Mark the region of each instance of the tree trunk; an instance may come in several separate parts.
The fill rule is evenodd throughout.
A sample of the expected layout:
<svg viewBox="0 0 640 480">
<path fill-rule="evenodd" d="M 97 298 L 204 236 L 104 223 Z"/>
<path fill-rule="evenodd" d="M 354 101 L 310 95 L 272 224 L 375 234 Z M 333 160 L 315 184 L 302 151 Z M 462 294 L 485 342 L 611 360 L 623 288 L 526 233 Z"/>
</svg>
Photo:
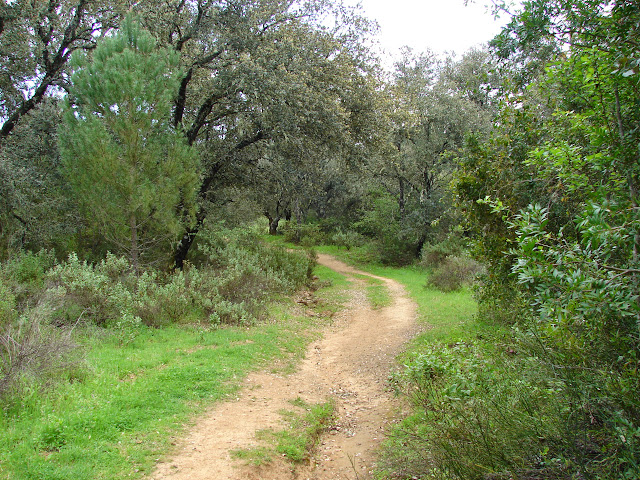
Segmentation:
<svg viewBox="0 0 640 480">
<path fill-rule="evenodd" d="M 269 235 L 277 235 L 277 231 L 279 222 L 280 220 L 280 216 L 272 217 L 269 215 L 265 215 L 268 219 L 269 223 Z"/>
<path fill-rule="evenodd" d="M 405 207 L 406 203 L 405 194 L 405 186 L 404 179 L 401 177 L 398 178 L 399 184 L 399 195 L 398 199 L 399 213 L 400 217 L 403 218 L 405 217 Z"/>
<path fill-rule="evenodd" d="M 182 269 L 188 253 L 204 220 L 204 216 L 198 214 L 197 221 L 195 226 L 186 230 L 178 245 L 174 254 L 174 269 Z"/>
<path fill-rule="evenodd" d="M 131 259 L 133 268 L 137 276 L 139 273 L 139 250 L 137 230 L 137 226 L 136 217 L 133 213 L 130 218 L 131 238 Z"/>
<path fill-rule="evenodd" d="M 174 253 L 174 269 L 182 269 L 190 249 L 198 232 L 202 226 L 205 219 L 205 214 L 200 210 L 197 215 L 197 220 L 195 226 L 187 229 L 183 235 Z M 199 197 L 205 198 L 219 172 L 225 163 L 225 161 L 220 161 L 213 166 L 205 178 L 200 188 Z M 232 151 L 227 156 L 226 160 L 230 158 L 233 152 L 237 152 L 263 139 L 268 137 L 263 131 L 258 131 L 253 137 L 243 140 L 233 147 Z"/>
</svg>

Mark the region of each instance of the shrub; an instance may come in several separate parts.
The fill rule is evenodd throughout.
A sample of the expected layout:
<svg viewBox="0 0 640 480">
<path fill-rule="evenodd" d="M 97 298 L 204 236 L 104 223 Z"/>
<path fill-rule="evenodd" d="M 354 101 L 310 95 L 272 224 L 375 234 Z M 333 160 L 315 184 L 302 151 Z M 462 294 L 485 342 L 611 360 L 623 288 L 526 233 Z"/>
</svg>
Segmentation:
<svg viewBox="0 0 640 480">
<path fill-rule="evenodd" d="M 520 359 L 503 346 L 495 347 L 488 342 L 475 344 L 431 345 L 424 348 L 394 380 L 398 389 L 408 395 L 417 409 L 417 413 L 405 421 L 401 428 L 396 431 L 384 454 L 383 467 L 394 474 L 390 478 L 419 478 L 479 480 L 510 478 L 563 478 L 562 475 L 545 477 L 545 469 L 556 466 L 554 444 L 562 437 L 561 421 L 553 421 L 567 404 L 556 402 L 555 393 L 559 387 L 549 372 L 539 367 L 535 358 Z"/>
<path fill-rule="evenodd" d="M 15 300 L 17 307 L 24 309 L 37 303 L 39 294 L 44 287 L 45 273 L 57 263 L 53 251 L 42 250 L 37 253 L 29 252 L 20 252 L 5 262 L 0 270 L 0 276 L 4 278 L 5 287 L 10 291 Z"/>
<path fill-rule="evenodd" d="M 423 233 L 420 227 L 416 229 L 412 218 L 404 217 L 400 214 L 398 203 L 394 198 L 378 192 L 372 194 L 368 205 L 363 213 L 362 218 L 353 225 L 358 232 L 374 241 L 378 252 L 378 261 L 385 265 L 401 266 L 410 264 L 415 261 L 420 245 L 421 238 Z M 422 226 L 422 222 L 417 222 Z"/>
<path fill-rule="evenodd" d="M 5 325 L 0 334 L 0 396 L 4 399 L 19 394 L 26 386 L 40 388 L 45 387 L 56 381 L 64 371 L 68 372 L 76 368 L 80 362 L 79 348 L 72 338 L 72 329 L 67 328 L 63 329 L 50 326 L 46 322 L 48 315 L 46 308 L 42 306 L 30 312 L 30 316 L 23 316 L 18 323 Z"/>
<path fill-rule="evenodd" d="M 0 273 L 0 326 L 14 320 L 20 313 L 15 292 L 21 292 L 30 304 L 41 303 L 47 310 L 42 316 L 43 324 L 51 324 L 60 327 L 74 325 L 81 319 L 99 326 L 110 327 L 131 332 L 140 324 L 157 327 L 176 322 L 191 322 L 208 318 L 214 323 L 247 323 L 261 314 L 265 299 L 272 293 L 290 293 L 304 285 L 310 279 L 315 261 L 311 255 L 291 252 L 261 243 L 254 232 L 244 229 L 205 230 L 198 247 L 205 259 L 199 269 L 187 263 L 182 271 L 167 273 L 152 270 L 136 275 L 127 259 L 109 254 L 95 265 L 79 260 L 75 253 L 45 273 L 45 267 L 54 261 L 45 254 L 27 254 L 5 265 Z M 16 279 L 27 282 L 28 288 L 15 281 L 8 283 L 6 279 L 15 274 Z"/>
<path fill-rule="evenodd" d="M 0 330 L 3 326 L 11 323 L 16 313 L 16 300 L 10 288 L 3 281 L 0 275 Z"/>
<path fill-rule="evenodd" d="M 464 285 L 472 282 L 475 276 L 482 271 L 481 267 L 476 261 L 469 257 L 465 256 L 449 256 L 432 272 L 429 278 L 428 284 L 444 292 L 454 291 L 459 289 Z"/>
<path fill-rule="evenodd" d="M 463 253 L 463 245 L 460 238 L 450 237 L 443 241 L 433 244 L 427 243 L 422 247 L 420 264 L 426 268 L 436 268 L 445 262 L 446 258 L 452 256 L 461 256 Z"/>
<path fill-rule="evenodd" d="M 309 280 L 316 260 L 309 254 L 288 251 L 281 247 L 267 245 L 261 242 L 256 234 L 245 229 L 223 230 L 214 231 L 210 228 L 205 231 L 198 248 L 208 260 L 208 265 L 214 268 L 221 274 L 226 269 L 231 269 L 230 275 L 237 276 L 239 272 L 254 275 L 264 282 L 260 289 L 265 292 L 274 291 L 284 293 L 289 293 L 302 286 Z M 253 279 L 247 286 L 254 289 L 257 279 Z M 251 291 L 249 297 L 256 292 Z"/>
<path fill-rule="evenodd" d="M 353 247 L 358 247 L 364 245 L 364 240 L 363 236 L 356 232 L 351 230 L 343 231 L 339 228 L 338 231 L 332 235 L 331 240 L 334 245 L 345 248 L 349 250 Z"/>
<path fill-rule="evenodd" d="M 29 252 L 22 252 L 8 260 L 4 265 L 5 274 L 15 279 L 16 282 L 22 284 L 41 284 L 44 278 L 45 272 L 49 270 L 52 266 L 56 264 L 55 256 L 52 251 L 42 250 L 37 253 Z"/>
<path fill-rule="evenodd" d="M 63 293 L 64 298 L 61 305 L 54 312 L 55 320 L 61 324 L 74 323 L 81 315 L 99 325 L 105 325 L 112 321 L 116 321 L 121 315 L 132 310 L 133 304 L 132 293 L 125 283 L 123 284 L 120 278 L 112 279 L 106 273 L 118 271 L 126 261 L 114 256 L 109 256 L 98 265 L 94 267 L 85 261 L 80 261 L 75 253 L 71 253 L 67 261 L 57 265 L 47 273 L 47 281 L 50 291 L 58 291 Z"/>
<path fill-rule="evenodd" d="M 320 225 L 314 224 L 300 224 L 293 222 L 288 222 L 283 226 L 282 230 L 285 240 L 292 243 L 302 245 L 306 247 L 312 247 L 323 243 L 326 239 L 325 235 L 322 231 Z"/>
</svg>

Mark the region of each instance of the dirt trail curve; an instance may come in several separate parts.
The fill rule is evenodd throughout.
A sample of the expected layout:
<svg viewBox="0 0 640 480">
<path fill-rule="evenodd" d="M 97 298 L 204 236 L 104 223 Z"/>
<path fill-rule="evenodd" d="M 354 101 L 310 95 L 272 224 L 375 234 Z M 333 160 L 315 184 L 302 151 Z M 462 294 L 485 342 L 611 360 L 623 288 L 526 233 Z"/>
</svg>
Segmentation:
<svg viewBox="0 0 640 480">
<path fill-rule="evenodd" d="M 236 399 L 216 405 L 202 418 L 180 443 L 172 457 L 159 464 L 150 478 L 154 480 L 297 480 L 367 479 L 378 447 L 390 422 L 398 416 L 399 404 L 385 387 L 387 376 L 394 363 L 394 357 L 417 331 L 415 304 L 407 297 L 402 286 L 389 278 L 375 277 L 384 281 L 392 296 L 392 305 L 374 311 L 368 304 L 362 288 L 355 288 L 352 302 L 320 339 L 311 344 L 297 372 L 285 376 L 263 372 L 249 375 Z M 323 436 L 310 463 L 294 466 L 280 459 L 258 467 L 247 465 L 230 457 L 231 450 L 256 446 L 255 431 L 271 427 L 281 428 L 279 410 L 291 408 L 289 401 L 299 397 L 308 402 L 321 402 L 332 396 L 336 401 L 337 425 L 333 430 Z M 320 254 L 319 263 L 339 272 L 357 285 L 363 285 L 353 275 L 364 274 L 329 256 Z"/>
</svg>

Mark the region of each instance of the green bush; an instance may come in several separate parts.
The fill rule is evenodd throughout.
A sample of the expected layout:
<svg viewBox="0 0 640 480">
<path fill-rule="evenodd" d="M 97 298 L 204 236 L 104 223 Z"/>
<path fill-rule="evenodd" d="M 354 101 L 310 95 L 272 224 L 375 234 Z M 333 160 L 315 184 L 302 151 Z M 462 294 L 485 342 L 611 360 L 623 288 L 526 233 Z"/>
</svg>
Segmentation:
<svg viewBox="0 0 640 480">
<path fill-rule="evenodd" d="M 557 402 L 555 394 L 559 387 L 552 375 L 540 368 L 535 358 L 520 359 L 512 347 L 485 342 L 476 344 L 460 343 L 449 345 L 440 344 L 427 346 L 409 362 L 405 370 L 393 378 L 397 388 L 409 396 L 417 410 L 394 434 L 381 464 L 391 478 L 419 478 L 479 480 L 510 478 L 565 478 L 561 476 L 544 476 L 547 469 L 553 467 L 558 474 L 563 467 L 555 464 L 555 444 L 562 436 L 561 422 L 558 415 L 566 405 Z"/>
<path fill-rule="evenodd" d="M 331 237 L 331 243 L 337 246 L 347 248 L 345 249 L 349 250 L 354 247 L 358 247 L 364 245 L 364 237 L 358 233 L 354 231 L 350 230 L 345 231 L 338 229 Z"/>
<path fill-rule="evenodd" d="M 246 275 L 254 275 L 264 282 L 260 289 L 267 293 L 275 291 L 285 293 L 290 293 L 305 284 L 310 278 L 315 259 L 308 254 L 288 251 L 281 247 L 264 244 L 255 233 L 246 229 L 235 229 L 231 230 L 217 229 L 213 226 L 204 230 L 198 248 L 207 259 L 207 265 L 221 272 L 225 269 L 231 269 L 233 277 L 237 277 L 241 271 Z M 247 286 L 254 291 L 256 280 L 254 278 Z M 251 296 L 256 292 L 252 291 Z"/>
<path fill-rule="evenodd" d="M 422 248 L 420 265 L 426 268 L 437 268 L 443 263 L 444 263 L 447 257 L 456 256 L 461 256 L 463 253 L 463 243 L 461 239 L 456 237 L 450 237 L 443 241 L 433 244 L 429 243 L 425 243 Z"/>
<path fill-rule="evenodd" d="M 127 259 L 110 254 L 95 264 L 81 261 L 74 252 L 64 261 L 56 264 L 52 253 L 46 252 L 21 254 L 3 265 L 0 272 L 0 325 L 9 324 L 19 316 L 38 305 L 42 306 L 43 325 L 70 326 L 82 321 L 105 327 L 125 326 L 127 331 L 139 323 L 156 327 L 176 322 L 194 322 L 209 319 L 214 323 L 246 323 L 260 316 L 266 299 L 273 293 L 290 293 L 306 284 L 311 276 L 315 260 L 311 254 L 290 252 L 282 248 L 263 244 L 255 233 L 247 229 L 226 229 L 217 227 L 203 230 L 198 246 L 203 260 L 199 268 L 187 263 L 183 270 L 170 273 L 151 270 L 136 275 Z"/>
<path fill-rule="evenodd" d="M 10 288 L 3 281 L 0 275 L 0 329 L 2 329 L 4 325 L 10 324 L 14 319 L 16 312 L 16 300 Z"/>
<path fill-rule="evenodd" d="M 383 194 L 376 193 L 370 201 L 370 204 L 360 220 L 353 225 L 359 233 L 372 240 L 378 252 L 378 261 L 385 265 L 401 266 L 413 263 L 416 258 L 420 243 L 420 233 L 400 215 L 399 208 L 396 200 Z"/>
<path fill-rule="evenodd" d="M 4 278 L 5 287 L 10 290 L 11 294 L 15 299 L 18 308 L 24 309 L 35 304 L 38 300 L 38 295 L 43 289 L 46 272 L 56 264 L 54 252 L 46 250 L 42 250 L 37 253 L 29 252 L 20 252 L 5 262 L 0 269 L 0 277 Z"/>
<path fill-rule="evenodd" d="M 444 260 L 429 276 L 428 284 L 444 292 L 449 292 L 457 290 L 466 284 L 470 284 L 473 280 L 482 270 L 481 266 L 469 256 L 447 256 Z"/>
<path fill-rule="evenodd" d="M 84 318 L 102 326 L 115 321 L 122 315 L 132 310 L 133 306 L 133 295 L 131 289 L 119 279 L 112 279 L 105 272 L 116 270 L 125 264 L 123 259 L 110 255 L 95 267 L 84 261 L 80 261 L 75 253 L 71 253 L 66 262 L 59 263 L 47 273 L 48 292 L 54 291 L 61 292 L 64 297 L 63 301 L 54 312 L 56 322 L 64 324 L 74 323 L 80 318 Z M 126 275 L 131 276 L 132 272 Z"/>
<path fill-rule="evenodd" d="M 284 235 L 285 240 L 289 242 L 307 247 L 318 246 L 326 241 L 326 236 L 323 232 L 320 225 L 316 224 L 300 224 L 293 222 L 287 222 L 281 229 Z"/>
</svg>

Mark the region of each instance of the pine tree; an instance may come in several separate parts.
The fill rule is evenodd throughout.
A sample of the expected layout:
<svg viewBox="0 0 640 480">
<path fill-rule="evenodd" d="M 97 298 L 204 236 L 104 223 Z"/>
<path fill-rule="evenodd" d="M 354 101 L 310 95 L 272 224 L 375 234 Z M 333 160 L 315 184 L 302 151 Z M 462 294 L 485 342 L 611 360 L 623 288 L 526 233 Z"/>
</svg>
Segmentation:
<svg viewBox="0 0 640 480">
<path fill-rule="evenodd" d="M 179 83 L 178 54 L 157 47 L 155 39 L 129 15 L 117 35 L 100 41 L 91 57 L 84 53 L 74 56 L 72 63 L 74 69 L 63 124 L 59 135 L 64 173 L 88 223 L 94 226 L 113 248 L 129 256 L 137 272 L 143 264 L 160 259 L 169 253 L 181 230 L 194 217 L 199 179 L 199 163 L 195 150 L 186 143 L 181 132 L 175 129 L 170 122 L 172 99 Z"/>
</svg>

